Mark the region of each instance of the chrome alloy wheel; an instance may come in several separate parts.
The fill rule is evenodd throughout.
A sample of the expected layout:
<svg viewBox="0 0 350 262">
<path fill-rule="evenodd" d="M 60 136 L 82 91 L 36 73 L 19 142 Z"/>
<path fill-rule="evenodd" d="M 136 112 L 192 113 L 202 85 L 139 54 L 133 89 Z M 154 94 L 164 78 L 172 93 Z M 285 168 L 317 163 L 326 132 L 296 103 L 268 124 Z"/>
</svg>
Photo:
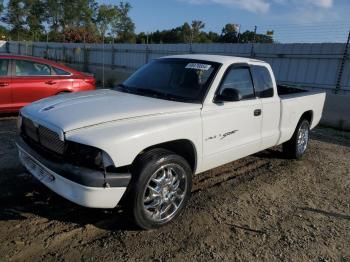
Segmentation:
<svg viewBox="0 0 350 262">
<path fill-rule="evenodd" d="M 148 218 L 157 223 L 168 221 L 174 217 L 185 197 L 187 190 L 187 177 L 184 169 L 180 165 L 172 163 L 162 166 L 152 175 L 147 183 L 143 196 L 143 208 Z"/>
<path fill-rule="evenodd" d="M 301 125 L 299 129 L 297 140 L 297 149 L 299 154 L 303 154 L 306 151 L 309 139 L 309 126 L 308 122 L 304 121 Z"/>
</svg>

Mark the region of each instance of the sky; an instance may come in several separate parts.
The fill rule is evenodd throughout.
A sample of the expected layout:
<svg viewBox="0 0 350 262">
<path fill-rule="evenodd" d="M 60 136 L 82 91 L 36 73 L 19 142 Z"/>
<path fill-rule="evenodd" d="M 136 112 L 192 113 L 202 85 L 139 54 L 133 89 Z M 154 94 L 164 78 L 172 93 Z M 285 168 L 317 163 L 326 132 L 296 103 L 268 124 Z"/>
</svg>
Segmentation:
<svg viewBox="0 0 350 262">
<path fill-rule="evenodd" d="M 342 42 L 346 41 L 347 33 L 350 29 L 350 0 L 129 0 L 132 7 L 130 15 L 136 25 L 136 32 L 151 32 L 157 30 L 169 29 L 181 25 L 186 21 L 201 20 L 205 23 L 205 31 L 214 31 L 220 33 L 223 26 L 227 23 L 241 24 L 242 31 L 247 30 L 254 30 L 255 24 L 259 33 L 266 33 L 267 30 L 274 30 L 274 37 L 277 41 L 284 42 Z M 99 3 L 114 4 L 118 4 L 117 0 L 100 0 Z"/>
</svg>

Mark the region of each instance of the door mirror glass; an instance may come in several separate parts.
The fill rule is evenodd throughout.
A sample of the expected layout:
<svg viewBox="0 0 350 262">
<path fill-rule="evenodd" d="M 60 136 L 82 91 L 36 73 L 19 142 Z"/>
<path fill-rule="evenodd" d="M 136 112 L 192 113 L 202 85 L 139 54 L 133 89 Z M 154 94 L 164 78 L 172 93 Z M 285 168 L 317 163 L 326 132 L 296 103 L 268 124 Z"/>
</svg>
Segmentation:
<svg viewBox="0 0 350 262">
<path fill-rule="evenodd" d="M 217 95 L 215 100 L 218 102 L 231 101 L 238 101 L 242 100 L 242 96 L 239 90 L 231 88 L 227 88 L 220 92 L 222 93 Z"/>
</svg>

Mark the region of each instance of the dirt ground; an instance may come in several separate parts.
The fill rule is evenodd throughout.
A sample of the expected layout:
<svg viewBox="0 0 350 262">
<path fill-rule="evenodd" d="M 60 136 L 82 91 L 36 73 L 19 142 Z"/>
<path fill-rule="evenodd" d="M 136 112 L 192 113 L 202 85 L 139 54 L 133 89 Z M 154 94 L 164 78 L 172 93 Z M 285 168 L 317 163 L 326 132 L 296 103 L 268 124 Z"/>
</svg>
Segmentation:
<svg viewBox="0 0 350 262">
<path fill-rule="evenodd" d="M 51 192 L 29 175 L 19 163 L 14 143 L 16 126 L 14 116 L 0 119 L 0 260 L 7 261 L 82 261 L 110 260 L 121 261 L 183 261 L 194 260 L 293 261 L 350 261 L 350 133 L 341 132 L 323 128 L 317 129 L 313 132 L 309 151 L 302 161 L 285 160 L 278 147 L 240 160 L 195 177 L 192 197 L 183 215 L 175 222 L 158 230 L 150 231 L 141 231 L 134 228 L 122 210 L 105 211 L 83 208 L 71 203 Z"/>
</svg>

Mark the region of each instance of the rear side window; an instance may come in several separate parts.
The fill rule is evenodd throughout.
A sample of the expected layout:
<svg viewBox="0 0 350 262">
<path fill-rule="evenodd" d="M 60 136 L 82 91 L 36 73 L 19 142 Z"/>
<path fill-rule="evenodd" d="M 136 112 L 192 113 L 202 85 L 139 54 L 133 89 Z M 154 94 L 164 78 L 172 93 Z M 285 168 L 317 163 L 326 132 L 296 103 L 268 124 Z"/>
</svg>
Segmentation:
<svg viewBox="0 0 350 262">
<path fill-rule="evenodd" d="M 8 61 L 10 60 L 6 59 L 0 59 L 0 76 L 7 76 L 8 74 L 8 63 L 9 65 Z"/>
<path fill-rule="evenodd" d="M 250 70 L 248 67 L 239 67 L 237 68 L 233 68 L 229 70 L 224 79 L 221 85 L 220 90 L 220 95 L 226 88 L 234 89 L 238 90 L 242 96 L 242 99 L 248 99 L 253 98 L 255 97 L 254 92 L 254 91 Z"/>
<path fill-rule="evenodd" d="M 253 66 L 253 71 L 255 86 L 256 95 L 261 98 L 266 98 L 271 97 L 274 95 L 273 84 L 270 73 L 266 67 L 262 66 Z"/>
<path fill-rule="evenodd" d="M 16 60 L 16 64 L 15 71 L 16 76 L 50 76 L 51 74 L 51 67 L 45 64 L 30 61 L 22 60 Z"/>
<path fill-rule="evenodd" d="M 71 73 L 61 69 L 54 67 L 53 68 L 53 69 L 56 74 L 56 75 L 67 76 L 71 75 Z"/>
</svg>

